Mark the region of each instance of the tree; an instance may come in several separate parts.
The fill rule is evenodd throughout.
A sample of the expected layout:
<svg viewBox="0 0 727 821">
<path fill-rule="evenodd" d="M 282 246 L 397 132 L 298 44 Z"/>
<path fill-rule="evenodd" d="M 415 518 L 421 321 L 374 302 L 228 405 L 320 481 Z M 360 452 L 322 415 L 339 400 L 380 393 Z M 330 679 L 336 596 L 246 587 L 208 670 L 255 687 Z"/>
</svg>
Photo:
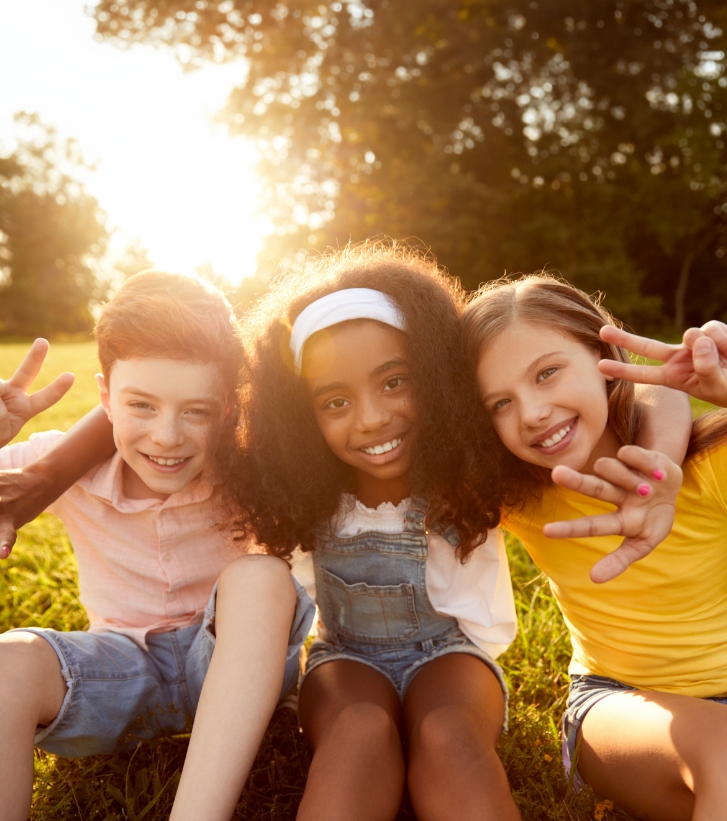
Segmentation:
<svg viewBox="0 0 727 821">
<path fill-rule="evenodd" d="M 268 181 L 267 209 L 279 228 L 267 251 L 278 257 L 308 243 L 319 246 L 378 233 L 420 237 L 470 287 L 508 270 L 531 270 L 549 261 L 583 287 L 607 289 L 611 306 L 634 321 L 655 320 L 660 303 L 679 323 L 704 319 L 704 310 L 727 311 L 727 290 L 710 280 L 724 279 L 726 191 L 727 78 L 725 74 L 727 7 L 717 0 L 424 0 L 288 0 L 275 4 L 246 0 L 102 0 L 94 10 L 100 35 L 119 41 L 142 41 L 170 46 L 187 63 L 245 57 L 250 67 L 245 85 L 231 93 L 225 113 L 231 130 L 255 138 L 263 156 L 261 171 Z M 687 291 L 690 274 L 700 282 L 698 294 Z"/>
<path fill-rule="evenodd" d="M 88 301 L 105 296 L 95 273 L 95 262 L 104 251 L 108 236 L 103 212 L 80 180 L 89 167 L 84 162 L 77 144 L 72 140 L 61 141 L 54 128 L 42 122 L 38 115 L 19 113 L 15 120 L 21 133 L 15 150 L 0 157 L 0 265 L 3 269 L 0 284 L 0 334 L 28 337 L 62 332 L 73 333 L 89 330 L 93 324 Z"/>
</svg>

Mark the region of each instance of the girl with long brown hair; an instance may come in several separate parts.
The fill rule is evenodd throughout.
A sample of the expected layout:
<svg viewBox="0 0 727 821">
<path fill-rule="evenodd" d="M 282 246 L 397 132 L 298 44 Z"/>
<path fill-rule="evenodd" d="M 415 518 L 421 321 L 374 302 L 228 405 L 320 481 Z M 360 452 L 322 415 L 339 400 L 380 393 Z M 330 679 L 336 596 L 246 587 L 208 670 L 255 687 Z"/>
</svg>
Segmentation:
<svg viewBox="0 0 727 821">
<path fill-rule="evenodd" d="M 504 446 L 502 465 L 505 501 L 504 526 L 519 537 L 536 563 L 547 575 L 572 637 L 571 687 L 563 722 L 565 767 L 576 766 L 575 783 L 585 782 L 638 817 L 668 821 L 717 819 L 724 815 L 727 793 L 724 771 L 727 742 L 727 568 L 723 551 L 727 524 L 727 422 L 723 410 L 696 423 L 679 493 L 670 501 L 668 490 L 678 488 L 682 471 L 663 455 L 632 447 L 640 422 L 633 396 L 627 352 L 617 344 L 629 338 L 616 330 L 613 318 L 595 301 L 563 281 L 545 274 L 487 285 L 469 304 L 462 323 L 471 366 L 476 370 L 483 404 Z M 585 538 L 598 534 L 593 514 L 609 514 L 623 498 L 625 489 L 660 495 L 664 505 L 675 504 L 674 528 L 661 544 L 618 578 L 596 587 L 588 572 L 618 545 L 619 537 Z M 573 489 L 601 497 L 602 501 L 587 498 Z"/>
</svg>

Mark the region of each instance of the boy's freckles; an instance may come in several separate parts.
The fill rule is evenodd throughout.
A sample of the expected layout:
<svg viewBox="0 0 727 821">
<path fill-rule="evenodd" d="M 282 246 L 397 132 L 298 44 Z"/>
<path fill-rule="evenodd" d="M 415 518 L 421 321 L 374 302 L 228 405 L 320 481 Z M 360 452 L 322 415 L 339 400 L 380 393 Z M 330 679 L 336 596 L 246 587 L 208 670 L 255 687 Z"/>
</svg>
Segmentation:
<svg viewBox="0 0 727 821">
<path fill-rule="evenodd" d="M 220 375 L 215 364 L 172 360 L 137 359 L 116 361 L 112 367 L 108 386 L 100 379 L 101 398 L 114 427 L 114 438 L 119 452 L 124 461 L 124 492 L 130 498 L 152 498 L 165 499 L 171 494 L 182 490 L 209 466 L 217 444 L 218 434 L 224 411 L 222 398 L 218 394 Z"/>
</svg>

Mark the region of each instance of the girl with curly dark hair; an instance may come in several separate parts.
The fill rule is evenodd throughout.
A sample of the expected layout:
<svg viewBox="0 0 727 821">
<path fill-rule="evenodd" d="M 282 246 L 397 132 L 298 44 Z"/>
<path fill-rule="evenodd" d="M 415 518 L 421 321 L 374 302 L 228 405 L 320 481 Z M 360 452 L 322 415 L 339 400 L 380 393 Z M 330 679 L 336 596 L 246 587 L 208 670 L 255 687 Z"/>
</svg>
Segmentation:
<svg viewBox="0 0 727 821">
<path fill-rule="evenodd" d="M 241 537 L 252 537 L 272 553 L 288 559 L 296 546 L 312 553 L 321 623 L 320 637 L 311 648 L 300 693 L 300 720 L 315 752 L 298 819 L 394 819 L 407 781 L 418 819 L 519 819 L 495 747 L 506 716 L 506 688 L 495 658 L 514 638 L 516 620 L 503 543 L 486 535 L 499 522 L 499 476 L 491 455 L 493 435 L 479 407 L 475 381 L 467 367 L 460 339 L 461 288 L 424 255 L 395 245 L 364 243 L 307 262 L 302 271 L 280 280 L 242 323 L 249 368 L 241 394 L 239 451 L 232 455 L 226 476 L 242 514 L 237 524 Z M 403 746 L 408 744 L 408 774 Z"/>
</svg>

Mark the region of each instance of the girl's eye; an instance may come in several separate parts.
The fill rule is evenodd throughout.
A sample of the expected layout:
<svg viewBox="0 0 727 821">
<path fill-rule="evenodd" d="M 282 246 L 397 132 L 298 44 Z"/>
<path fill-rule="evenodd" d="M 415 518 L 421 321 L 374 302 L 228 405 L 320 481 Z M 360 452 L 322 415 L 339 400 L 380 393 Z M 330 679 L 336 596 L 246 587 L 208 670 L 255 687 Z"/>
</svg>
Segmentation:
<svg viewBox="0 0 727 821">
<path fill-rule="evenodd" d="M 540 382 L 547 379 L 555 373 L 558 369 L 555 367 L 550 367 L 545 369 L 538 374 L 537 381 Z"/>
<path fill-rule="evenodd" d="M 396 376 L 388 380 L 385 385 L 384 388 L 385 391 L 389 391 L 394 389 L 400 386 L 404 382 L 404 378 L 400 376 Z"/>
<path fill-rule="evenodd" d="M 335 410 L 343 408 L 349 404 L 348 400 L 341 398 L 336 398 L 331 400 L 325 404 L 324 409 L 333 409 Z"/>
<path fill-rule="evenodd" d="M 496 412 L 506 406 L 510 401 L 509 399 L 501 399 L 494 404 L 491 409 L 491 412 Z"/>
</svg>

